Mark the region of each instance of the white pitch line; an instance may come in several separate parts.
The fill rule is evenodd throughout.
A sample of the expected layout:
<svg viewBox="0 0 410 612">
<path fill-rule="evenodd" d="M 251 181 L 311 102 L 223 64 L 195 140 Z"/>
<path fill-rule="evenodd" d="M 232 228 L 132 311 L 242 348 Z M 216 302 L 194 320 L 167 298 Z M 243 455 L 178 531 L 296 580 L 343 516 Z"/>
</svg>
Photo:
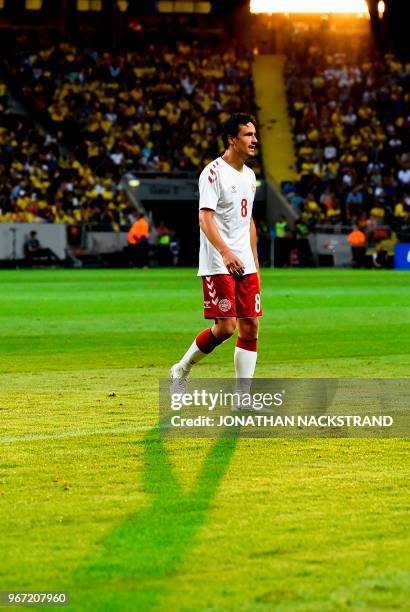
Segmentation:
<svg viewBox="0 0 410 612">
<path fill-rule="evenodd" d="M 146 431 L 152 428 L 154 426 L 140 426 L 138 427 L 134 427 L 110 429 L 105 429 L 89 431 L 73 431 L 51 434 L 34 434 L 23 436 L 14 436 L 0 437 L 0 443 L 22 442 L 64 438 L 111 434 L 120 433 L 129 433 L 135 431 Z"/>
</svg>

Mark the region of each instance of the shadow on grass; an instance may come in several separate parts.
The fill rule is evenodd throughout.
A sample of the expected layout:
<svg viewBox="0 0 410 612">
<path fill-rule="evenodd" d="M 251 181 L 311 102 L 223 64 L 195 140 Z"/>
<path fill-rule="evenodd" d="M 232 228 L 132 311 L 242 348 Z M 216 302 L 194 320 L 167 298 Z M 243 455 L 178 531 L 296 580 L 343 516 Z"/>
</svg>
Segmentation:
<svg viewBox="0 0 410 612">
<path fill-rule="evenodd" d="M 152 496 L 151 506 L 129 517 L 103 541 L 101 554 L 92 564 L 76 572 L 75 581 L 78 585 L 73 593 L 72 602 L 75 606 L 77 597 L 82 590 L 87 600 L 80 603 L 82 608 L 88 607 L 99 610 L 151 610 L 178 574 L 178 569 L 199 529 L 204 523 L 217 489 L 228 467 L 237 444 L 237 437 L 219 438 L 210 448 L 194 486 L 189 492 L 184 493 L 174 473 L 158 428 L 153 428 L 144 440 L 144 486 Z"/>
</svg>

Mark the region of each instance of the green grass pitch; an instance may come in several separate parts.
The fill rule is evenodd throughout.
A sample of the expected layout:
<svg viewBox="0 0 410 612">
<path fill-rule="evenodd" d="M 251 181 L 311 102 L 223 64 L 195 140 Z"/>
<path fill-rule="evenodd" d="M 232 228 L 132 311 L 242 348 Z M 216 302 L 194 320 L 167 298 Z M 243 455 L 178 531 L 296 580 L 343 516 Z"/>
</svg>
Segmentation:
<svg viewBox="0 0 410 612">
<path fill-rule="evenodd" d="M 70 591 L 72 610 L 231 610 L 258 611 L 405 610 L 410 600 L 409 583 L 408 445 L 406 440 L 315 439 L 305 440 L 277 439 L 162 440 L 158 435 L 158 382 L 203 328 L 201 288 L 194 270 L 41 270 L 0 272 L 0 526 L 0 591 Z M 410 369 L 410 276 L 400 272 L 329 270 L 263 270 L 263 309 L 257 377 L 408 377 Z M 233 377 L 233 339 L 196 367 L 195 377 Z"/>
</svg>

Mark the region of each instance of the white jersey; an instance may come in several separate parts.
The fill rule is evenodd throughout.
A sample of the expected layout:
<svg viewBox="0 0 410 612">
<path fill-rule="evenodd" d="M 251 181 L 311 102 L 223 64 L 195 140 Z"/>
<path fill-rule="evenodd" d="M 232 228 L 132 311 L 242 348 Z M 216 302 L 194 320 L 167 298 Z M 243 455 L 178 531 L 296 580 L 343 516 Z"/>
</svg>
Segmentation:
<svg viewBox="0 0 410 612">
<path fill-rule="evenodd" d="M 245 266 L 244 274 L 249 274 L 257 271 L 251 247 L 250 236 L 250 226 L 254 198 L 256 190 L 256 180 L 255 173 L 248 166 L 244 165 L 242 171 L 238 171 L 220 157 L 204 168 L 199 179 L 199 209 L 210 209 L 215 211 L 214 222 L 223 240 L 236 256 L 240 258 Z M 229 274 L 220 254 L 210 242 L 202 230 L 200 230 L 200 247 L 198 276 L 206 276 L 218 274 Z"/>
</svg>

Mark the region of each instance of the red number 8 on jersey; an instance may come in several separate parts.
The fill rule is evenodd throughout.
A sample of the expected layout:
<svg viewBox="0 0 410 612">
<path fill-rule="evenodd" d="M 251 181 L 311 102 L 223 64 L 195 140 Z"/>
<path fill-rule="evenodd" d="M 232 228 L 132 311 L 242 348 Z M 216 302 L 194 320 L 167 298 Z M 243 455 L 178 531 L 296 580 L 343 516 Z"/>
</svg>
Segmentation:
<svg viewBox="0 0 410 612">
<path fill-rule="evenodd" d="M 247 215 L 247 201 L 246 199 L 242 199 L 241 202 L 241 215 L 242 217 L 246 217 Z"/>
</svg>

